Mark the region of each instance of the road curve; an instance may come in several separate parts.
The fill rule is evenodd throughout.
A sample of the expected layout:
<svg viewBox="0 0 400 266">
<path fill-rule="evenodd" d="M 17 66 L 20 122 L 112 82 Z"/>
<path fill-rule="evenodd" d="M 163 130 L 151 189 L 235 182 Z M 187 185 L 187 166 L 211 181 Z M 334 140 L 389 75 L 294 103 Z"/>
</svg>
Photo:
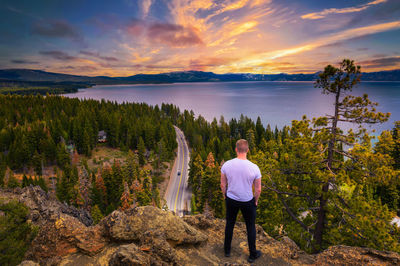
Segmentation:
<svg viewBox="0 0 400 266">
<path fill-rule="evenodd" d="M 174 126 L 176 133 L 176 140 L 178 144 L 177 156 L 171 173 L 169 182 L 165 197 L 167 203 L 168 209 L 174 211 L 177 215 L 182 216 L 186 213 L 190 213 L 191 190 L 188 187 L 188 172 L 190 156 L 188 146 L 183 133 L 179 128 Z M 177 173 L 180 172 L 180 175 Z"/>
</svg>

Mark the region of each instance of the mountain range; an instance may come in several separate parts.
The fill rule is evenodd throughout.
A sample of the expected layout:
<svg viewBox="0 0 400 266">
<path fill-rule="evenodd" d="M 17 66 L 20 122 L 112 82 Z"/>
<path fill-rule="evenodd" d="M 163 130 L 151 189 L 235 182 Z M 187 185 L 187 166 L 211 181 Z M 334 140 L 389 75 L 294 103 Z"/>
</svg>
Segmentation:
<svg viewBox="0 0 400 266">
<path fill-rule="evenodd" d="M 156 74 L 140 74 L 124 77 L 95 76 L 95 77 L 48 72 L 40 70 L 26 69 L 2 69 L 0 72 L 0 85 L 10 84 L 41 85 L 64 84 L 83 84 L 90 85 L 113 84 L 140 84 L 163 83 L 192 82 L 217 82 L 240 81 L 310 81 L 315 80 L 318 76 L 318 72 L 311 74 L 288 74 L 284 73 L 276 74 L 262 74 L 240 73 L 217 74 L 212 72 L 194 71 L 173 72 Z M 362 81 L 400 81 L 400 70 L 396 70 L 375 72 L 366 72 L 362 74 Z"/>
</svg>

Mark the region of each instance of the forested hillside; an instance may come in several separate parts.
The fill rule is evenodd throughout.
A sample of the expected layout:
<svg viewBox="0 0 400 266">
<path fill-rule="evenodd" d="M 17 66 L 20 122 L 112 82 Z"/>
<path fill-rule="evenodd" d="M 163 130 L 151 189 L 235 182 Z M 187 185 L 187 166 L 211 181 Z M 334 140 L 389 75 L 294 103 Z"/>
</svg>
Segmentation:
<svg viewBox="0 0 400 266">
<path fill-rule="evenodd" d="M 172 117 L 179 112 L 173 105 L 165 105 L 153 107 L 146 104 L 118 104 L 113 102 L 71 99 L 57 96 L 4 96 L 0 97 L 0 185 L 9 187 L 24 186 L 37 183 L 47 190 L 47 186 L 42 177 L 42 168 L 54 166 L 56 175 L 52 183 L 56 185 L 56 194 L 60 200 L 91 211 L 98 216 L 109 213 L 120 206 L 125 207 L 129 204 L 148 205 L 146 204 L 160 205 L 160 197 L 156 188 L 163 170 L 162 162 L 169 161 L 174 158 L 174 151 L 176 147 L 175 134 L 172 124 Z M 111 164 L 102 164 L 96 169 L 90 169 L 85 158 L 89 158 L 94 148 L 98 145 L 98 131 L 104 131 L 106 135 L 106 146 L 118 148 L 127 152 L 127 159 L 123 164 L 116 160 Z M 18 182 L 12 172 L 24 173 L 22 182 Z M 33 167 L 36 177 L 25 176 Z M 151 171 L 143 169 L 144 164 L 151 164 Z"/>
<path fill-rule="evenodd" d="M 227 121 L 222 117 L 210 122 L 188 110 L 182 112 L 174 106 L 165 104 L 153 107 L 143 103 L 117 103 L 105 101 L 71 99 L 57 96 L 0 96 L 0 185 L 8 187 L 26 186 L 33 182 L 45 188 L 50 183 L 42 181 L 43 167 L 55 167 L 53 182 L 58 199 L 65 202 L 90 211 L 95 222 L 118 208 L 124 210 L 132 206 L 149 205 L 160 206 L 160 195 L 157 187 L 163 168 L 163 162 L 172 161 L 176 145 L 174 125 L 180 126 L 189 142 L 191 151 L 189 184 L 193 192 L 192 213 L 211 212 L 217 217 L 224 217 L 225 213 L 223 196 L 220 189 L 220 167 L 225 161 L 234 157 L 235 142 L 241 138 L 248 139 L 250 146 L 249 159 L 259 165 L 262 173 L 263 189 L 258 208 L 257 221 L 269 235 L 275 237 L 288 236 L 306 251 L 317 252 L 333 245 L 367 246 L 381 250 L 391 250 L 400 252 L 400 230 L 390 223 L 400 208 L 400 121 L 396 122 L 391 131 L 383 131 L 373 147 L 371 137 L 362 125 L 384 123 L 391 114 L 377 112 L 375 103 L 366 96 L 356 97 L 351 95 L 351 88 L 360 81 L 360 69 L 351 60 L 345 60 L 337 67 L 327 66 L 315 84 L 323 93 L 334 96 L 335 112 L 324 117 L 310 119 L 304 116 L 300 121 L 293 120 L 291 124 L 280 129 L 262 125 L 260 117 L 255 122 L 243 115 L 238 119 Z M 88 159 L 96 148 L 103 145 L 125 151 L 127 155 L 124 161 L 115 160 L 111 163 L 101 163 L 95 168 L 89 167 Z M 32 168 L 36 173 L 36 179 L 24 177 L 22 181 L 16 180 L 13 173 L 28 173 Z M 354 129 L 346 132 L 342 129 L 344 123 L 351 123 Z M 103 130 L 106 136 L 106 143 L 99 143 L 99 134 Z"/>
</svg>

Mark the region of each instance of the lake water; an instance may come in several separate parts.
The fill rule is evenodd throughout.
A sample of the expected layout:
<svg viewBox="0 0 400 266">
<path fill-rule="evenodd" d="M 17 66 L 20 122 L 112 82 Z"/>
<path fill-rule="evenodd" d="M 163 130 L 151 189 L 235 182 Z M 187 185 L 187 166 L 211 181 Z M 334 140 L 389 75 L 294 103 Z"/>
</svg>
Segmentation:
<svg viewBox="0 0 400 266">
<path fill-rule="evenodd" d="M 102 85 L 80 90 L 76 93 L 66 94 L 67 97 L 88 98 L 99 100 L 103 99 L 120 102 L 145 102 L 152 105 L 164 103 L 171 103 L 179 107 L 182 112 L 184 109 L 193 110 L 196 115 L 201 115 L 211 122 L 215 116 L 218 120 L 222 114 L 226 121 L 234 117 L 239 118 L 243 114 L 255 120 L 260 116 L 264 125 L 269 124 L 273 127 L 281 128 L 285 125 L 289 125 L 293 119 L 300 120 L 304 114 L 310 118 L 324 115 L 333 112 L 333 97 L 321 93 L 321 89 L 315 88 L 312 82 L 206 82 L 201 83 L 188 83 L 137 85 Z M 400 119 L 400 82 L 363 82 L 350 93 L 354 95 L 361 95 L 366 92 L 372 101 L 379 103 L 378 110 L 384 112 L 391 112 L 392 116 L 387 123 L 372 126 L 379 132 L 393 128 L 393 122 Z"/>
</svg>

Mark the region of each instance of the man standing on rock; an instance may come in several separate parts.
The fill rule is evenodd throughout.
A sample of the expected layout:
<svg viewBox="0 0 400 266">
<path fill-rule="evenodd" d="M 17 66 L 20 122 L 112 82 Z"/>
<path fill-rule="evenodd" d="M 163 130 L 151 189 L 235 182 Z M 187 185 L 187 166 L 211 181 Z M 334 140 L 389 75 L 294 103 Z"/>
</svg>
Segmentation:
<svg viewBox="0 0 400 266">
<path fill-rule="evenodd" d="M 261 251 L 256 250 L 256 230 L 255 225 L 256 213 L 256 209 L 261 191 L 261 173 L 259 167 L 255 164 L 246 159 L 248 149 L 248 142 L 242 138 L 236 142 L 236 149 L 237 157 L 226 162 L 225 162 L 221 168 L 221 187 L 226 203 L 226 223 L 224 249 L 226 258 L 230 256 L 233 231 L 239 209 L 240 209 L 244 218 L 246 224 L 248 243 L 250 254 L 248 260 L 251 263 L 261 256 Z M 254 195 L 252 189 L 253 183 L 255 192 Z"/>
</svg>

